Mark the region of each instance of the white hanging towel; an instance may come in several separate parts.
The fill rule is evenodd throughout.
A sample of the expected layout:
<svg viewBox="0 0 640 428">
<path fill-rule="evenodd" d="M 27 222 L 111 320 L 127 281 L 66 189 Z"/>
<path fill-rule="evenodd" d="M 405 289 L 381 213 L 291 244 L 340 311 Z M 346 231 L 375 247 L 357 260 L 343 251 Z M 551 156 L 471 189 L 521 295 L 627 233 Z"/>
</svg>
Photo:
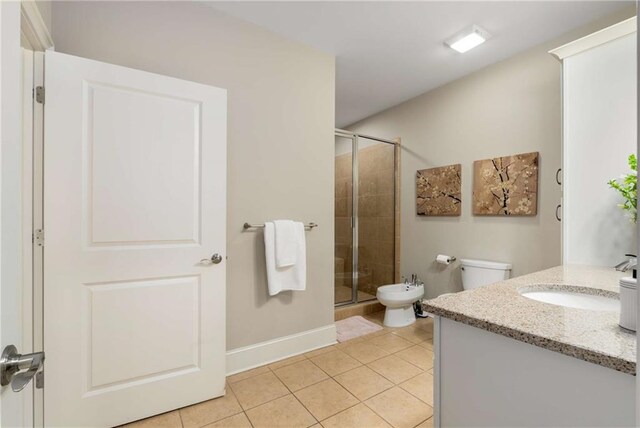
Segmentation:
<svg viewBox="0 0 640 428">
<path fill-rule="evenodd" d="M 275 249 L 276 267 L 280 268 L 294 265 L 296 263 L 298 247 L 298 237 L 296 225 L 292 220 L 274 220 L 275 232 Z"/>
<path fill-rule="evenodd" d="M 299 222 L 294 222 L 294 228 L 296 239 L 296 253 L 295 262 L 292 266 L 278 267 L 276 263 L 276 228 L 274 222 L 265 222 L 264 234 L 266 265 L 269 295 L 273 296 L 282 291 L 289 290 L 296 290 L 300 291 L 306 289 L 306 253 L 305 232 L 303 223 Z"/>
</svg>

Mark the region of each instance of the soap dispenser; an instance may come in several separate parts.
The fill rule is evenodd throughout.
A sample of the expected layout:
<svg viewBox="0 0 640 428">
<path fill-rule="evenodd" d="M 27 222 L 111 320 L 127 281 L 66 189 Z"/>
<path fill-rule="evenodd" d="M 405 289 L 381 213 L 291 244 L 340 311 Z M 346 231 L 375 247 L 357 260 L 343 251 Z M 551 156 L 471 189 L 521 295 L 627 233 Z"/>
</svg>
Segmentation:
<svg viewBox="0 0 640 428">
<path fill-rule="evenodd" d="M 621 278 L 619 283 L 620 285 L 620 302 L 621 308 L 619 325 L 624 328 L 631 331 L 636 331 L 637 319 L 637 261 L 636 255 L 630 254 L 625 255 L 631 258 L 615 267 L 620 271 L 625 271 L 632 270 L 632 276 Z"/>
</svg>

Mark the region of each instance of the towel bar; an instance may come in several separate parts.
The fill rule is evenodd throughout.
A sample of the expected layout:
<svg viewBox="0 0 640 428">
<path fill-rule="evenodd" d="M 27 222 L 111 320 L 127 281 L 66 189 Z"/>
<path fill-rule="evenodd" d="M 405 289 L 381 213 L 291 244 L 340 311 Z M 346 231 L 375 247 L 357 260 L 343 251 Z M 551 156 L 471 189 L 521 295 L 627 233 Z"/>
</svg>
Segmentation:
<svg viewBox="0 0 640 428">
<path fill-rule="evenodd" d="M 263 224 L 252 224 L 245 222 L 243 226 L 243 229 L 258 228 L 263 228 L 266 226 Z M 306 228 L 312 229 L 319 226 L 315 222 L 311 222 L 303 226 Z"/>
</svg>

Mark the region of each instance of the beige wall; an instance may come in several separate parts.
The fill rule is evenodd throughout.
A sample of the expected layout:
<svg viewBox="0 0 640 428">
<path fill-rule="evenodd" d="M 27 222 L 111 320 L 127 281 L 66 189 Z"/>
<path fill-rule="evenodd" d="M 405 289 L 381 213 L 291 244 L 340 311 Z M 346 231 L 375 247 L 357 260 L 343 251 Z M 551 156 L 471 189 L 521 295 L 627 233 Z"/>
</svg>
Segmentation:
<svg viewBox="0 0 640 428">
<path fill-rule="evenodd" d="M 36 4 L 46 27 L 51 31 L 52 25 L 52 0 L 36 0 Z"/>
<path fill-rule="evenodd" d="M 227 249 L 219 249 L 228 255 L 227 348 L 232 349 L 331 324 L 333 320 L 333 272 L 334 58 L 218 12 L 207 5 L 182 2 L 57 2 L 53 4 L 53 35 L 57 51 L 226 88 L 228 92 L 228 146 Z M 318 222 L 319 228 L 307 233 L 308 284 L 305 292 L 287 292 L 269 299 L 267 290 L 262 235 L 261 231 L 241 232 L 244 221 L 258 223 L 277 218 L 289 218 Z"/>
<path fill-rule="evenodd" d="M 427 284 L 427 297 L 433 297 L 442 293 L 461 290 L 461 276 L 458 264 L 447 267 L 433 263 L 436 255 L 440 253 L 463 257 L 513 262 L 513 275 L 519 275 L 561 264 L 561 228 L 555 217 L 555 208 L 560 199 L 560 188 L 555 181 L 555 172 L 561 165 L 561 65 L 546 52 L 553 48 L 633 15 L 636 9 L 631 9 L 513 57 L 422 95 L 346 128 L 353 131 L 386 138 L 402 137 L 401 274 L 417 273 Z M 472 165 L 475 160 L 527 152 L 540 151 L 538 214 L 534 217 L 479 217 L 471 215 L 472 179 Z M 415 170 L 462 163 L 463 191 L 462 215 L 458 217 L 420 217 L 416 215 L 415 198 Z"/>
</svg>

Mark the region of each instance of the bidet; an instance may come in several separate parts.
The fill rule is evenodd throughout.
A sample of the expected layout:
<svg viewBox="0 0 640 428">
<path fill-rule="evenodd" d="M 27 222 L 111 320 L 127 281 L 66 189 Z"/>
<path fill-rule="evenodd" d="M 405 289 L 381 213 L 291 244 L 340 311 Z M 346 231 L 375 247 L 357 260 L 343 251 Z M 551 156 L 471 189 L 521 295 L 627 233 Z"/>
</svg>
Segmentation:
<svg viewBox="0 0 640 428">
<path fill-rule="evenodd" d="M 403 327 L 414 323 L 416 319 L 413 307 L 413 303 L 421 299 L 424 294 L 424 285 L 416 285 L 403 283 L 401 284 L 394 284 L 378 287 L 376 295 L 378 301 L 386 307 L 383 324 L 388 327 Z"/>
</svg>

